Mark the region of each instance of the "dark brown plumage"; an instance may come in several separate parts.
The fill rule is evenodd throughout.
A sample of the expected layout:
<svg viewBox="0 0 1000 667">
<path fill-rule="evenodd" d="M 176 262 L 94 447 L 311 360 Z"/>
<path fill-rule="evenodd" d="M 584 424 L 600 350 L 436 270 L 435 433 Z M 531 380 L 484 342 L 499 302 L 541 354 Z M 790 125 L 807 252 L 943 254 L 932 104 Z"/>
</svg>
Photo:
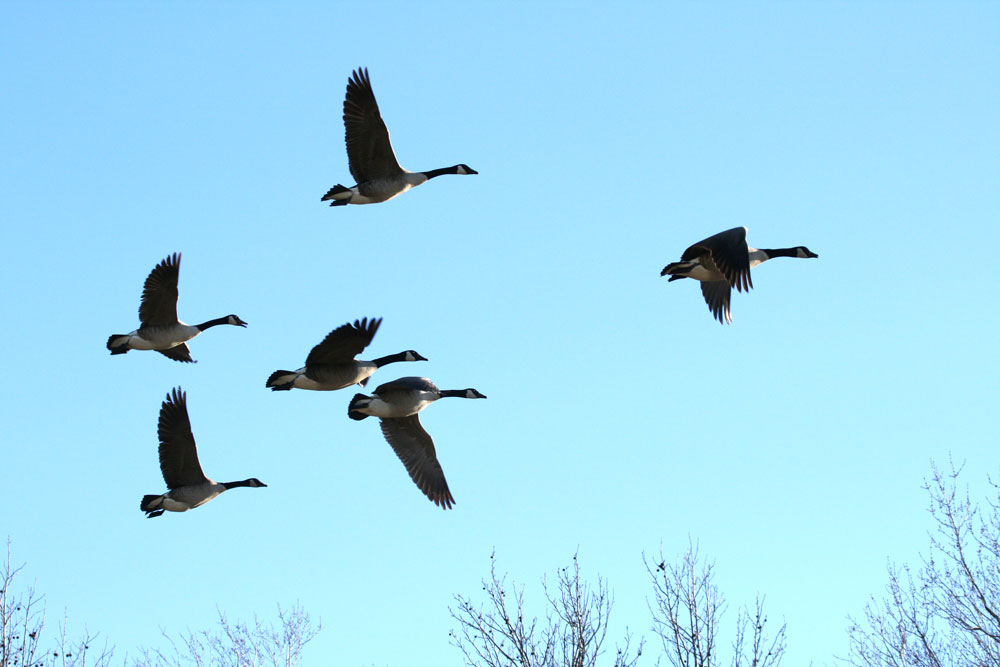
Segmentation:
<svg viewBox="0 0 1000 667">
<path fill-rule="evenodd" d="M 380 420 L 380 425 L 383 435 L 403 464 L 415 484 L 430 500 L 443 509 L 450 509 L 455 501 L 449 489 L 441 466 L 437 458 L 433 440 L 422 426 L 417 414 L 406 417 Z"/>
<path fill-rule="evenodd" d="M 139 309 L 139 318 L 142 326 L 165 326 L 178 323 L 177 310 L 179 267 L 181 259 L 181 253 L 174 253 L 157 264 L 147 277 L 145 281 Z"/>
<path fill-rule="evenodd" d="M 689 261 L 701 257 L 704 265 L 706 255 L 710 258 L 712 263 L 726 279 L 730 286 L 741 292 L 752 288 L 752 281 L 750 275 L 750 265 L 745 227 L 738 227 L 716 234 L 694 244 L 685 250 L 681 257 L 681 261 Z"/>
<path fill-rule="evenodd" d="M 363 318 L 351 324 L 345 324 L 331 331 L 322 342 L 313 347 L 306 360 L 307 366 L 315 364 L 337 364 L 350 362 L 370 344 L 381 323 L 382 318 Z"/>
<path fill-rule="evenodd" d="M 358 184 L 372 180 L 395 176 L 402 170 L 393 151 L 388 130 L 380 114 L 379 108 L 371 86 L 367 68 L 360 68 L 352 72 L 352 76 L 349 80 L 343 108 L 343 118 L 345 125 L 345 138 L 350 172 Z"/>
<path fill-rule="evenodd" d="M 186 406 L 186 393 L 175 387 L 162 404 L 158 423 L 159 451 L 160 468 L 167 487 L 172 490 L 180 487 L 197 485 L 207 481 L 198 459 L 197 449 Z"/>
</svg>

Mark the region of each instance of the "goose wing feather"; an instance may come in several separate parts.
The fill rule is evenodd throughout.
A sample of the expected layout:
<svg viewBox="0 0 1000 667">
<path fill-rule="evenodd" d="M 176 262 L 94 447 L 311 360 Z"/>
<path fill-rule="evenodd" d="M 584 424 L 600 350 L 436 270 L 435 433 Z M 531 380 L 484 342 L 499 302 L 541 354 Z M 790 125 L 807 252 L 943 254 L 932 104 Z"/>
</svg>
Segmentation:
<svg viewBox="0 0 1000 667">
<path fill-rule="evenodd" d="M 702 292 L 709 309 L 715 318 L 721 323 L 731 323 L 730 305 L 731 289 L 729 283 L 723 280 L 717 281 L 703 281 L 700 283 Z"/>
<path fill-rule="evenodd" d="M 166 357 L 176 361 L 190 363 L 196 363 L 191 356 L 190 350 L 185 342 L 178 345 L 164 350 L 156 350 Z"/>
<path fill-rule="evenodd" d="M 328 334 L 321 343 L 313 347 L 306 360 L 306 365 L 321 364 L 330 364 L 350 362 L 370 344 L 381 323 L 381 318 L 364 318 L 351 324 L 345 324 L 335 329 Z"/>
<path fill-rule="evenodd" d="M 176 307 L 178 296 L 178 288 L 179 266 L 181 257 L 180 253 L 175 253 L 158 263 L 148 276 L 145 282 L 139 309 L 139 319 L 143 326 L 168 325 L 178 323 Z"/>
<path fill-rule="evenodd" d="M 749 253 L 746 241 L 746 227 L 737 227 L 711 236 L 689 247 L 682 256 L 682 261 L 687 261 L 702 257 L 704 263 L 704 255 L 710 257 L 715 266 L 728 282 L 739 291 L 749 290 L 752 286 L 750 275 Z"/>
<path fill-rule="evenodd" d="M 396 158 L 390 140 L 388 130 L 381 116 L 372 88 L 367 68 L 359 68 L 353 72 L 348 82 L 343 109 L 343 118 L 345 125 L 345 140 L 351 174 L 359 184 L 373 179 L 389 177 L 399 174 L 402 170 Z"/>
<path fill-rule="evenodd" d="M 416 486 L 434 503 L 444 509 L 450 508 L 455 502 L 450 492 L 442 469 L 437 459 L 432 438 L 421 425 L 417 415 L 413 415 L 406 418 L 382 419 L 380 425 L 385 438 L 403 464 Z"/>
<path fill-rule="evenodd" d="M 186 405 L 186 393 L 175 387 L 161 406 L 158 427 L 160 468 L 167 487 L 172 490 L 181 487 L 200 484 L 207 481 L 199 462 L 195 440 L 191 428 Z"/>
</svg>

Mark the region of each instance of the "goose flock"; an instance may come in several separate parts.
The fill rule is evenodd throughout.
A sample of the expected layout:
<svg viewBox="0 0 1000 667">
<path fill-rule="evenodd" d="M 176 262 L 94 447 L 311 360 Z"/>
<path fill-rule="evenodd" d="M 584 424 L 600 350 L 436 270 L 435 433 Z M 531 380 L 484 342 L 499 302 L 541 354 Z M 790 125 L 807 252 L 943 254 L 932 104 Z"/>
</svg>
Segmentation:
<svg viewBox="0 0 1000 667">
<path fill-rule="evenodd" d="M 349 169 L 356 185 L 335 185 L 320 199 L 334 205 L 383 203 L 440 175 L 477 175 L 466 163 L 416 173 L 399 166 L 373 91 L 367 69 L 359 67 L 348 80 L 343 115 Z M 355 421 L 377 416 L 383 436 L 403 464 L 413 483 L 435 505 L 448 510 L 455 504 L 431 437 L 419 421 L 419 413 L 440 398 L 486 399 L 484 394 L 473 388 L 441 390 L 427 377 L 406 376 L 380 385 L 369 395 L 358 393 L 349 402 L 346 415 Z M 167 512 L 182 512 L 201 506 L 227 490 L 239 487 L 259 488 L 268 486 L 256 478 L 220 483 L 210 479 L 202 472 L 188 414 L 185 393 L 178 387 L 171 390 L 161 405 L 158 426 L 160 468 L 168 493 L 144 495 L 139 506 L 149 519 Z M 777 249 L 759 249 L 747 246 L 745 226 L 715 234 L 685 249 L 679 261 L 668 264 L 660 273 L 671 281 L 688 278 L 698 281 L 711 314 L 721 324 L 731 324 L 730 302 L 732 289 L 742 292 L 752 288 L 750 270 L 773 257 L 815 258 L 819 256 L 803 246 Z M 373 373 L 392 363 L 428 361 L 413 349 L 364 361 L 355 358 L 370 345 L 383 320 L 367 317 L 336 327 L 308 353 L 304 366 L 294 371 L 275 370 L 264 384 L 273 391 L 307 390 L 334 391 L 357 385 L 365 387 Z M 127 334 L 111 334 L 106 345 L 112 355 L 126 354 L 129 350 L 154 350 L 175 361 L 194 363 L 187 342 L 211 327 L 224 324 L 247 328 L 247 323 L 233 314 L 189 326 L 177 318 L 178 283 L 181 253 L 174 253 L 156 265 L 145 280 L 139 308 L 140 327 Z"/>
</svg>

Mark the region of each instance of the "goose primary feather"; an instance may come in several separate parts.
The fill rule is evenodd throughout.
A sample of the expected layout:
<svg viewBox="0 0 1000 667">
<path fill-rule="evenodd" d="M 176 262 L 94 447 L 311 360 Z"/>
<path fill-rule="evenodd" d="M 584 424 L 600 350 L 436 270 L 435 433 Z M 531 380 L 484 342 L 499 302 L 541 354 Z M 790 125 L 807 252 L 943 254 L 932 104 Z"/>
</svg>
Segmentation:
<svg viewBox="0 0 1000 667">
<path fill-rule="evenodd" d="M 410 172 L 399 165 L 390 141 L 388 130 L 381 116 L 372 88 L 367 68 L 358 68 L 349 79 L 343 109 L 343 118 L 345 126 L 345 139 L 350 171 L 357 184 L 349 188 L 339 184 L 333 187 L 320 200 L 329 201 L 331 206 L 378 203 L 391 199 L 438 176 L 447 174 L 472 175 L 479 173 L 464 164 L 421 172 Z"/>
<path fill-rule="evenodd" d="M 186 342 L 211 327 L 224 324 L 245 327 L 247 323 L 233 314 L 190 326 L 177 318 L 178 283 L 181 254 L 175 253 L 158 263 L 146 278 L 139 307 L 140 328 L 126 334 L 114 334 L 109 337 L 106 345 L 112 355 L 125 354 L 131 349 L 140 350 L 154 350 L 175 361 L 194 363 Z"/>
<path fill-rule="evenodd" d="M 803 246 L 777 249 L 759 249 L 748 246 L 746 242 L 747 227 L 737 227 L 711 236 L 688 247 L 681 256 L 681 261 L 668 264 L 661 272 L 660 276 L 671 275 L 669 281 L 690 278 L 700 281 L 703 296 L 713 316 L 721 323 L 731 323 L 730 301 L 731 289 L 735 287 L 739 291 L 748 291 L 753 286 L 750 274 L 751 269 L 774 257 L 814 258 L 819 256 Z"/>
<path fill-rule="evenodd" d="M 433 503 L 444 509 L 450 509 L 455 501 L 449 489 L 441 466 L 437 458 L 433 440 L 420 423 L 418 413 L 435 401 L 445 397 L 457 397 L 471 399 L 486 399 L 485 395 L 472 388 L 457 390 L 440 390 L 429 378 L 417 377 L 404 377 L 381 385 L 374 390 L 372 397 L 357 393 L 349 404 L 348 414 L 352 419 L 361 420 L 369 416 L 379 417 L 383 435 L 405 467 L 413 482 Z"/>
<path fill-rule="evenodd" d="M 161 472 L 169 491 L 164 494 L 144 494 L 139 507 L 150 519 L 161 515 L 166 511 L 181 512 L 201 506 L 231 488 L 244 487 L 256 488 L 268 486 L 256 478 L 232 482 L 215 482 L 204 474 L 199 462 L 197 448 L 191 427 L 186 405 L 186 395 L 179 387 L 172 390 L 161 405 L 158 424 L 159 448 L 159 460 Z"/>
<path fill-rule="evenodd" d="M 295 371 L 277 370 L 270 375 L 265 384 L 274 391 L 289 390 L 293 388 L 321 391 L 338 390 L 354 384 L 365 386 L 373 372 L 389 363 L 424 361 L 428 360 L 412 349 L 367 361 L 355 359 L 371 342 L 381 323 L 381 318 L 363 319 L 342 325 L 330 332 L 322 342 L 313 347 L 306 360 L 305 366 Z"/>
</svg>

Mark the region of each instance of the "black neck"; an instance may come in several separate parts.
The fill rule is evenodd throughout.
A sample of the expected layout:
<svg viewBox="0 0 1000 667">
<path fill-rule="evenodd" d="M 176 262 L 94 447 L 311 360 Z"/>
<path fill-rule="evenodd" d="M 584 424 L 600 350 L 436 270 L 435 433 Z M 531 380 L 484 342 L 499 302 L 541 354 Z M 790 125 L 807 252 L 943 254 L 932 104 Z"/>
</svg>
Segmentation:
<svg viewBox="0 0 1000 667">
<path fill-rule="evenodd" d="M 780 257 L 796 257 L 798 253 L 798 248 L 767 249 L 761 248 L 760 251 L 765 253 L 769 258 Z"/>
<path fill-rule="evenodd" d="M 196 325 L 197 328 L 202 331 L 206 330 L 206 329 L 217 325 L 228 324 L 228 316 L 207 321 L 203 323 Z"/>
<path fill-rule="evenodd" d="M 442 397 L 466 397 L 466 388 L 461 390 L 441 390 L 440 395 Z"/>
<path fill-rule="evenodd" d="M 406 352 L 401 352 L 396 354 L 390 355 L 372 360 L 376 367 L 379 368 L 391 363 L 406 361 Z"/>
<path fill-rule="evenodd" d="M 225 482 L 221 484 L 228 490 L 237 487 L 247 487 L 251 486 L 250 479 L 245 480 L 230 482 Z"/>
<path fill-rule="evenodd" d="M 449 174 L 458 174 L 458 165 L 455 166 L 443 168 L 422 172 L 425 176 L 429 179 L 442 175 Z"/>
</svg>

